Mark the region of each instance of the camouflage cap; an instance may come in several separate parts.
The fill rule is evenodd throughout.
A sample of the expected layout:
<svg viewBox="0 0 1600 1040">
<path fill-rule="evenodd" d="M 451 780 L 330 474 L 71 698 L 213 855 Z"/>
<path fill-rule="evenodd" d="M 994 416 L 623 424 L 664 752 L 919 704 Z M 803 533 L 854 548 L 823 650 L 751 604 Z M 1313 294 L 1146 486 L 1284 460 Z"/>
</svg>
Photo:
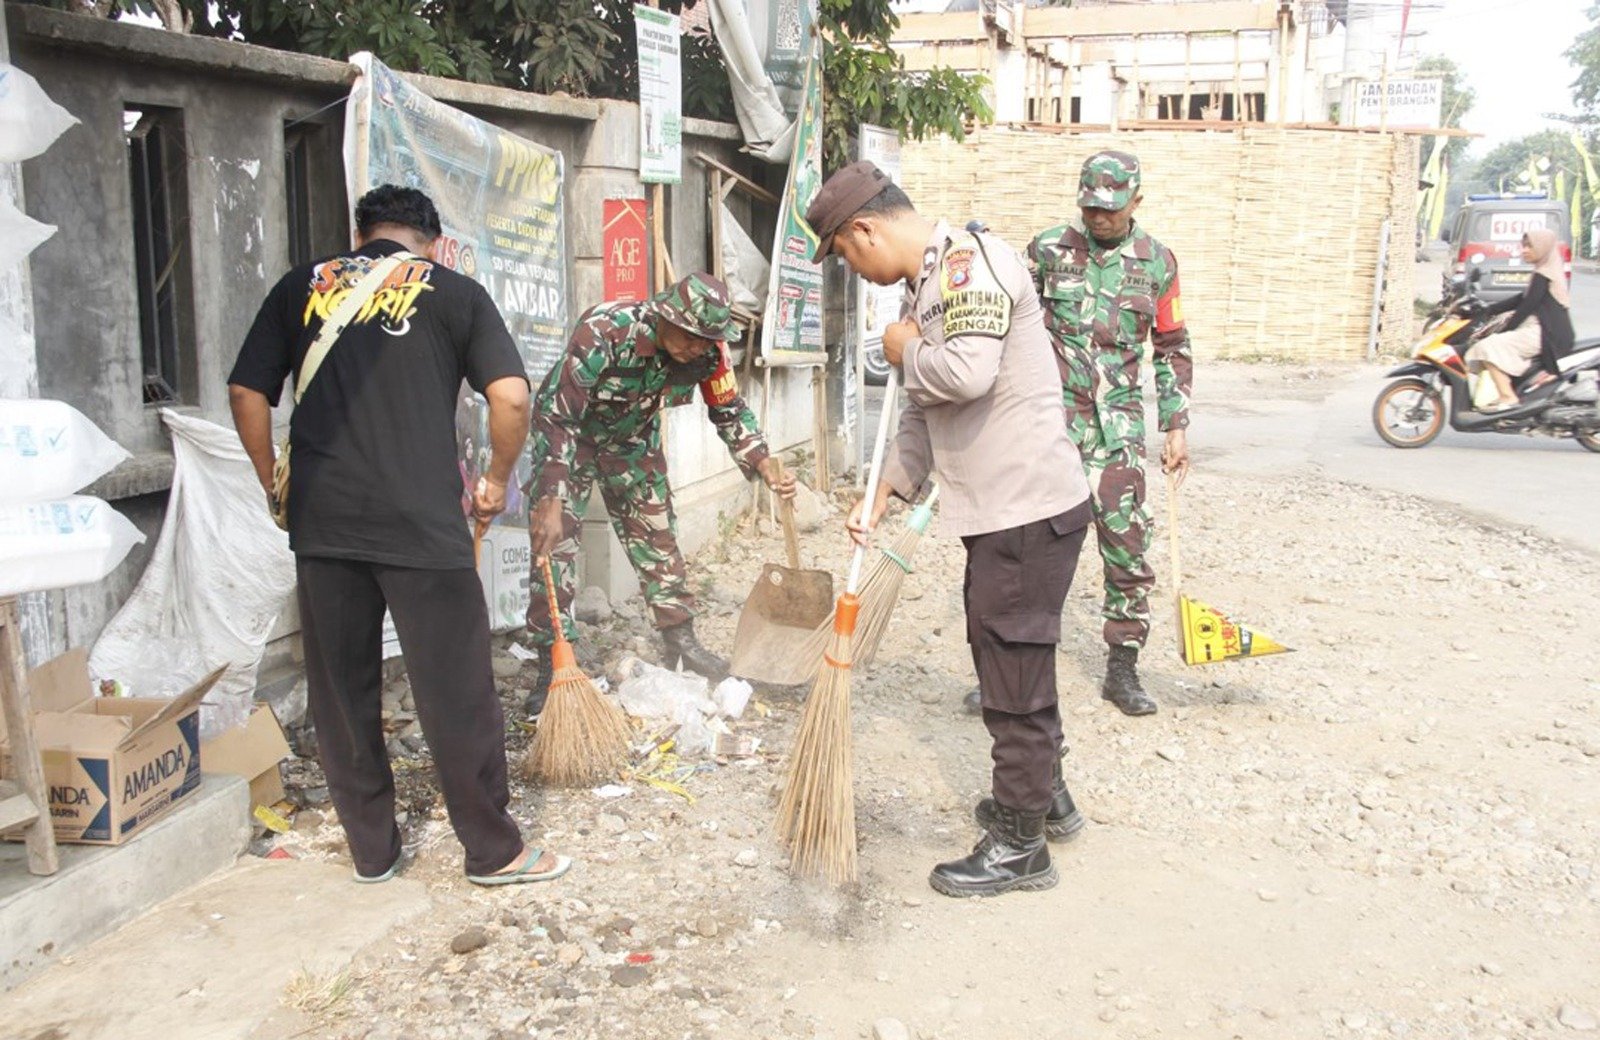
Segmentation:
<svg viewBox="0 0 1600 1040">
<path fill-rule="evenodd" d="M 1078 203 L 1079 207 L 1107 210 L 1122 210 L 1140 193 L 1141 175 L 1139 160 L 1130 153 L 1118 151 L 1101 151 L 1086 160 L 1081 170 Z"/>
<path fill-rule="evenodd" d="M 670 322 L 699 337 L 714 340 L 736 339 L 737 331 L 733 323 L 729 290 L 723 282 L 703 271 L 684 278 L 652 298 L 652 304 L 656 313 Z"/>
</svg>

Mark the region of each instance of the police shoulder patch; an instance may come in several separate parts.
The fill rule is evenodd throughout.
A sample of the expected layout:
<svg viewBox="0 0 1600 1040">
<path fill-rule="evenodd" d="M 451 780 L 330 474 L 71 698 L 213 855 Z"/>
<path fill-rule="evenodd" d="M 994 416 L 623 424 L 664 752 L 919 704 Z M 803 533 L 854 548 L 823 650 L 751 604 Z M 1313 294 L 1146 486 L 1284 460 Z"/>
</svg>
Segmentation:
<svg viewBox="0 0 1600 1040">
<path fill-rule="evenodd" d="M 992 269 L 982 247 L 975 239 L 968 238 L 947 249 L 941 264 L 941 294 L 944 307 L 943 330 L 946 340 L 961 336 L 1004 337 L 1010 330 L 1013 302 Z"/>
</svg>

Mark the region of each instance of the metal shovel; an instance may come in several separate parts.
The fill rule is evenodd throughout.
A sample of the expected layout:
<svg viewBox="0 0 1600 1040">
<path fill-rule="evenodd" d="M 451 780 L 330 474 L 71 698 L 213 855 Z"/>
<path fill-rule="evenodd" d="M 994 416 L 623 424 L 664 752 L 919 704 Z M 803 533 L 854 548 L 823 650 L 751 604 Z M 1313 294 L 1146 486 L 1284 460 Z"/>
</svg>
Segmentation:
<svg viewBox="0 0 1600 1040">
<path fill-rule="evenodd" d="M 780 499 L 779 510 L 784 535 L 788 567 L 767 563 L 743 608 L 735 634 L 731 666 L 732 674 L 754 681 L 780 685 L 792 684 L 796 652 L 826 619 L 833 606 L 833 577 L 828 571 L 800 569 L 798 541 L 794 527 L 792 501 Z"/>
</svg>

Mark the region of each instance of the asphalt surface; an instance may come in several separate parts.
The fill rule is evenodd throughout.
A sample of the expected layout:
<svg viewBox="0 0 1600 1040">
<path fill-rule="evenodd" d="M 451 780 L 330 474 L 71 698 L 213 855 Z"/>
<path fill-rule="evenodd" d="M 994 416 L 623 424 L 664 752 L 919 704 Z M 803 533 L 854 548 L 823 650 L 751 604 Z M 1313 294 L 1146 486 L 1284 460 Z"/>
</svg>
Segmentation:
<svg viewBox="0 0 1600 1040">
<path fill-rule="evenodd" d="M 1600 557 L 1600 454 L 1590 453 L 1573 441 L 1511 435 L 1461 433 L 1448 428 L 1431 444 L 1419 450 L 1394 449 L 1379 439 L 1370 420 L 1373 401 L 1386 382 L 1384 365 L 1297 366 L 1209 364 L 1199 363 L 1190 444 L 1196 466 L 1254 475 L 1315 470 L 1334 480 L 1416 496 L 1460 511 L 1465 519 L 1480 519 L 1531 530 Z M 1584 265 L 1575 270 L 1572 288 L 1574 323 L 1578 336 L 1600 336 L 1600 269 Z M 867 387 L 867 433 L 874 431 L 882 398 L 882 388 Z M 1429 283 L 1430 271 L 1418 271 L 1419 288 Z M 1160 447 L 1152 435 L 1152 457 Z"/>
</svg>

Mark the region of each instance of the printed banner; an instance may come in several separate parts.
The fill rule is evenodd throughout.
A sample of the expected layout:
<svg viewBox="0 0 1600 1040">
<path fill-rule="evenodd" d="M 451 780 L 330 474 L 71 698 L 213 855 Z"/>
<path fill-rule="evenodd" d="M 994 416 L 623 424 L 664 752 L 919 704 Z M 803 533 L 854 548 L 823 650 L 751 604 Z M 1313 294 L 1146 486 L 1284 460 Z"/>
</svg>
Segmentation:
<svg viewBox="0 0 1600 1040">
<path fill-rule="evenodd" d="M 678 184 L 681 180 L 682 95 L 680 45 L 680 17 L 637 4 L 634 9 L 636 27 L 640 99 L 640 178 L 647 183 Z"/>
<path fill-rule="evenodd" d="M 882 334 L 885 327 L 899 319 L 905 293 L 903 282 L 888 287 L 876 285 L 859 276 L 852 276 L 859 285 L 861 308 L 865 322 L 863 343 L 865 348 L 881 350 Z M 861 124 L 858 133 L 859 158 L 872 162 L 896 183 L 901 183 L 901 140 L 898 132 L 869 124 Z"/>
<path fill-rule="evenodd" d="M 345 136 L 346 177 L 351 204 L 373 186 L 392 182 L 427 192 L 439 211 L 443 228 L 430 259 L 483 283 L 498 308 L 522 354 L 529 379 L 536 387 L 564 351 L 567 319 L 567 270 L 563 200 L 564 162 L 559 151 L 509 133 L 429 97 L 373 57 L 363 52 L 350 59 L 360 72 L 347 105 Z M 456 420 L 464 518 L 470 509 L 470 492 L 489 465 L 490 455 L 487 402 L 463 384 Z M 529 509 L 520 488 L 531 474 L 531 459 L 525 452 L 507 489 L 507 511 L 495 520 L 500 527 L 526 529 Z"/>
<path fill-rule="evenodd" d="M 603 204 L 603 298 L 609 302 L 639 302 L 649 295 L 649 258 L 647 244 L 646 199 L 606 199 Z"/>
<path fill-rule="evenodd" d="M 1262 656 L 1286 652 L 1291 649 L 1263 635 L 1231 620 L 1213 608 L 1180 595 L 1180 622 L 1181 654 L 1186 664 L 1195 665 L 1217 662 L 1233 658 Z"/>
<path fill-rule="evenodd" d="M 1440 125 L 1442 102 L 1442 80 L 1437 78 L 1398 78 L 1385 81 L 1361 81 L 1354 84 L 1354 108 L 1352 124 L 1359 127 L 1380 127 L 1388 129 L 1437 129 Z"/>
<path fill-rule="evenodd" d="M 774 245 L 768 295 L 762 328 L 761 351 L 766 365 L 819 365 L 827 363 L 823 334 L 822 267 L 810 260 L 818 241 L 803 215 L 822 184 L 821 137 L 822 115 L 820 51 L 814 38 L 805 66 L 805 100 L 799 115 L 795 146 L 788 173 Z"/>
</svg>

